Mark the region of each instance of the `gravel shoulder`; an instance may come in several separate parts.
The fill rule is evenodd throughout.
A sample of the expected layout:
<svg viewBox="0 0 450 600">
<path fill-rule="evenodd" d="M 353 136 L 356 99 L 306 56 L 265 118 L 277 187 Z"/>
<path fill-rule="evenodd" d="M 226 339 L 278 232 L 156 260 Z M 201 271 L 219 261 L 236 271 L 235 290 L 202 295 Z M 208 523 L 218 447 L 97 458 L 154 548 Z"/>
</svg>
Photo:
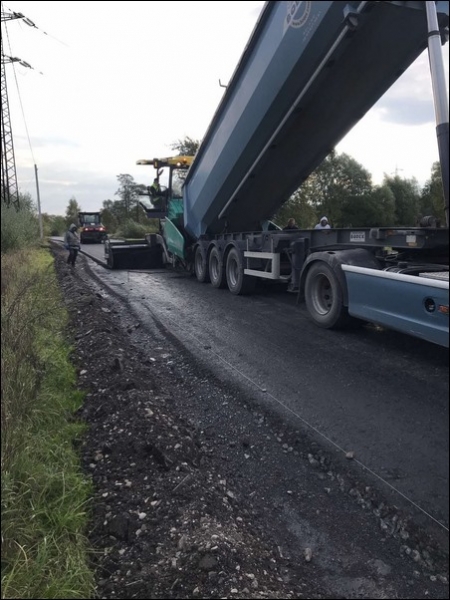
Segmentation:
<svg viewBox="0 0 450 600">
<path fill-rule="evenodd" d="M 94 491 L 89 535 L 99 598 L 448 598 L 448 558 L 442 547 L 423 533 L 413 514 L 394 505 L 389 498 L 380 498 L 366 481 L 356 481 L 344 461 L 324 451 L 308 433 L 295 428 L 260 406 L 232 385 L 219 381 L 153 319 L 142 322 L 94 276 L 84 255 L 73 270 L 65 264 L 66 253 L 59 244 L 52 244 L 56 270 L 70 318 L 69 333 L 80 387 L 87 395 L 78 416 L 89 425 L 80 450 L 84 469 L 93 482 Z"/>
</svg>

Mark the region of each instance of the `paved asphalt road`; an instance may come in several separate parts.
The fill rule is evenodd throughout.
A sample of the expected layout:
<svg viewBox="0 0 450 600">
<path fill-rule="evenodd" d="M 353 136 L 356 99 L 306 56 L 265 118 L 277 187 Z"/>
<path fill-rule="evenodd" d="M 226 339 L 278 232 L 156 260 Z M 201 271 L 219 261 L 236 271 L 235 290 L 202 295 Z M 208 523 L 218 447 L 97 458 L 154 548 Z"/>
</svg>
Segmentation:
<svg viewBox="0 0 450 600">
<path fill-rule="evenodd" d="M 445 532 L 448 522 L 449 499 L 448 476 L 448 350 L 398 333 L 367 326 L 358 331 L 340 332 L 322 330 L 309 323 L 304 305 L 297 306 L 295 297 L 279 290 L 269 288 L 249 297 L 235 297 L 227 291 L 200 284 L 192 277 L 162 269 L 154 272 L 108 271 L 92 262 L 94 271 L 115 291 L 126 298 L 139 316 L 158 320 L 181 340 L 186 347 L 223 377 L 236 382 L 263 403 L 268 403 L 301 430 L 306 427 L 328 448 L 338 453 L 355 452 L 354 468 L 372 480 L 398 505 L 405 504 L 417 512 L 418 518 Z M 102 260 L 104 246 L 84 245 L 83 251 Z"/>
</svg>

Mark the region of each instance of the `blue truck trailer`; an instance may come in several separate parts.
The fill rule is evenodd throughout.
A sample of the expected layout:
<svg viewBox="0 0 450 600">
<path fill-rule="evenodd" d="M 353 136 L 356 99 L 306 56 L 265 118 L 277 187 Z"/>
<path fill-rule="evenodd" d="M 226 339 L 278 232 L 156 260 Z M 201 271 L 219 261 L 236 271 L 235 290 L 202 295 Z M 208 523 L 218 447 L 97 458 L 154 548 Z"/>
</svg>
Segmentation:
<svg viewBox="0 0 450 600">
<path fill-rule="evenodd" d="M 148 216 L 160 218 L 160 231 L 143 239 L 138 248 L 149 257 L 149 263 L 180 264 L 192 270 L 199 282 L 227 288 L 234 294 L 252 293 L 258 280 L 289 282 L 306 304 L 309 316 L 319 326 L 327 328 L 343 327 L 357 319 L 377 323 L 448 347 L 448 187 L 448 103 L 441 47 L 448 40 L 449 2 L 275 2 L 267 1 L 193 162 L 183 157 L 139 161 L 156 167 L 158 177 L 161 168 L 168 167 L 170 183 L 163 210 L 146 206 Z M 362 117 L 427 47 L 429 52 L 446 215 L 446 227 L 437 227 L 431 218 L 425 227 L 402 227 L 282 231 L 270 221 L 274 214 Z M 177 169 L 187 170 L 181 198 L 171 194 L 172 178 Z M 117 264 L 117 256 L 126 256 L 126 244 L 108 244 L 105 248 L 110 266 Z"/>
</svg>

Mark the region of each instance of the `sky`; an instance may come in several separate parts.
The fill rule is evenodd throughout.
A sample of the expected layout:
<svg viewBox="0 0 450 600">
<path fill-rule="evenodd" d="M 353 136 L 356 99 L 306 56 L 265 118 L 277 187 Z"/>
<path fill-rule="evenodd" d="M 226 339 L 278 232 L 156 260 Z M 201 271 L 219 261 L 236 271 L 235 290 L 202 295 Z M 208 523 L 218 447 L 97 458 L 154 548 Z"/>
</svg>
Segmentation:
<svg viewBox="0 0 450 600">
<path fill-rule="evenodd" d="M 37 26 L 32 28 L 19 19 L 2 23 L 2 35 L 6 24 L 8 34 L 3 39 L 3 54 L 26 61 L 32 68 L 27 68 L 16 62 L 6 65 L 8 95 L 19 191 L 36 198 L 35 164 L 37 168 L 42 212 L 63 215 L 71 198 L 75 197 L 83 210 L 100 210 L 105 199 L 117 200 L 118 174 L 129 174 L 139 183 L 150 184 L 154 176 L 153 167 L 135 165 L 137 160 L 174 155 L 171 144 L 187 136 L 201 141 L 224 92 L 219 83 L 226 84 L 232 75 L 264 4 L 260 1 L 231 2 L 133 1 L 126 2 L 67 1 L 61 2 L 7 0 L 1 10 L 20 12 Z M 417 179 L 421 187 L 430 176 L 432 163 L 438 159 L 434 112 L 428 58 L 426 51 L 337 146 L 337 151 L 349 154 L 370 172 L 374 184 L 380 184 L 385 174 Z M 448 45 L 444 49 L 444 61 L 448 75 Z"/>
</svg>

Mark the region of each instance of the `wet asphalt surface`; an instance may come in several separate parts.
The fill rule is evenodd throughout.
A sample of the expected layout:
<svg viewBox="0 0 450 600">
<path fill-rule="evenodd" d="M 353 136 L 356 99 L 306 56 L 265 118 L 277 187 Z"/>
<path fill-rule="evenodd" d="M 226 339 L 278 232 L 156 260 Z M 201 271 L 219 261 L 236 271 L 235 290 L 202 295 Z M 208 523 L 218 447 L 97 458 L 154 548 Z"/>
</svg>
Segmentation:
<svg viewBox="0 0 450 600">
<path fill-rule="evenodd" d="M 355 454 L 352 464 L 357 474 L 389 496 L 395 505 L 409 507 L 424 526 L 429 525 L 446 537 L 448 530 L 449 493 L 448 484 L 448 349 L 390 331 L 368 326 L 355 331 L 340 332 L 321 330 L 309 322 L 304 305 L 298 305 L 296 297 L 279 288 L 264 286 L 249 297 L 235 297 L 226 290 L 216 290 L 212 286 L 198 283 L 194 277 L 163 269 L 151 272 L 109 271 L 93 263 L 93 270 L 113 291 L 129 301 L 140 318 L 156 320 L 175 336 L 198 360 L 208 365 L 219 378 L 237 385 L 262 406 L 268 406 L 299 431 L 306 430 L 325 447 L 341 457 L 350 452 Z M 99 260 L 103 258 L 103 246 L 88 245 L 81 249 Z"/>
</svg>

